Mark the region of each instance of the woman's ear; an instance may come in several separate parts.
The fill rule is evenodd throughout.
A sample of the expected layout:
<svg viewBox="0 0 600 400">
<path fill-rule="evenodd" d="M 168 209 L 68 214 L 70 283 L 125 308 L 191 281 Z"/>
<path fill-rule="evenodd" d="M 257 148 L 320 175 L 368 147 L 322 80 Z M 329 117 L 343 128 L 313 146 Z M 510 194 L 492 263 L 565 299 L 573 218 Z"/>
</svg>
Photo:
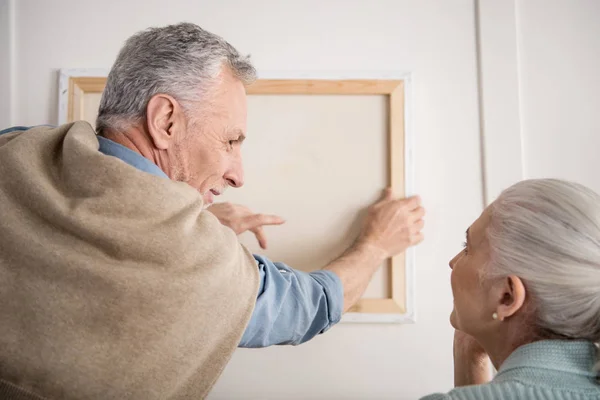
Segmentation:
<svg viewBox="0 0 600 400">
<path fill-rule="evenodd" d="M 523 307 L 526 296 L 526 291 L 525 286 L 520 278 L 514 275 L 511 275 L 503 279 L 502 283 L 501 294 L 496 310 L 497 318 L 501 321 L 512 316 Z"/>
<path fill-rule="evenodd" d="M 173 143 L 177 136 L 182 134 L 180 131 L 183 124 L 179 121 L 182 113 L 181 107 L 173 97 L 165 94 L 157 94 L 152 97 L 148 103 L 146 109 L 148 133 L 155 147 L 160 150 L 166 150 Z"/>
</svg>

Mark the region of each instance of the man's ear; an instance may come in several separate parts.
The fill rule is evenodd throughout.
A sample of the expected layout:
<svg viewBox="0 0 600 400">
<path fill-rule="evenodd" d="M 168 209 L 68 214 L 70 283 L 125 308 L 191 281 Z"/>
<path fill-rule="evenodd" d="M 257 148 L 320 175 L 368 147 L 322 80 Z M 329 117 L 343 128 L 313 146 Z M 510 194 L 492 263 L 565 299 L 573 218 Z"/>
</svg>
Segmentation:
<svg viewBox="0 0 600 400">
<path fill-rule="evenodd" d="M 510 275 L 502 280 L 501 285 L 500 297 L 497 306 L 496 312 L 499 320 L 501 321 L 512 316 L 523 307 L 526 296 L 526 291 L 525 286 L 520 278 L 514 275 Z"/>
<path fill-rule="evenodd" d="M 166 150 L 177 139 L 177 135 L 183 134 L 183 129 L 185 125 L 182 119 L 183 115 L 183 110 L 177 101 L 171 96 L 164 94 L 156 94 L 150 100 L 146 108 L 146 121 L 149 135 L 152 140 L 155 147 L 160 150 Z"/>
</svg>

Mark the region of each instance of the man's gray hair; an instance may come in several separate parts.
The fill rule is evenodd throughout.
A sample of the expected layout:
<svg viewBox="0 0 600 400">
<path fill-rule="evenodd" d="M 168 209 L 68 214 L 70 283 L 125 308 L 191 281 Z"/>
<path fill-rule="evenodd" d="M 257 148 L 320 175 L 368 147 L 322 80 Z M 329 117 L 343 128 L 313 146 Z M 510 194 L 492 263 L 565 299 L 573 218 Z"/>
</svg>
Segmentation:
<svg viewBox="0 0 600 400">
<path fill-rule="evenodd" d="M 228 67 L 235 77 L 245 84 L 251 84 L 256 78 L 256 71 L 247 57 L 243 56 L 232 46 L 222 38 L 203 29 L 193 23 L 180 23 L 180 24 L 144 30 L 129 38 L 121 50 L 109 74 L 100 104 L 96 127 L 99 133 L 106 129 L 122 130 L 145 118 L 147 104 L 153 96 L 160 93 L 171 95 L 185 106 L 185 102 L 198 101 L 214 86 L 223 67 Z"/>
<path fill-rule="evenodd" d="M 535 306 L 536 327 L 538 331 L 573 339 L 585 339 L 596 343 L 600 341 L 600 196 L 585 186 L 567 181 L 551 179 L 522 181 L 505 190 L 491 206 L 491 221 L 487 229 L 487 233 L 490 246 L 490 260 L 488 273 L 496 277 L 515 275 L 523 279 Z"/>
</svg>

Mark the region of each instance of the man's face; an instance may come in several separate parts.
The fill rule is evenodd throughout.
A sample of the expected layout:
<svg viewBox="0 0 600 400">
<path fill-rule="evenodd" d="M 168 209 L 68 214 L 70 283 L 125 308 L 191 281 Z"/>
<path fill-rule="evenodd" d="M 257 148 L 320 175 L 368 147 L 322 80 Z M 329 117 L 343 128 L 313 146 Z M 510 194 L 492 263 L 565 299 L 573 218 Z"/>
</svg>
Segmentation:
<svg viewBox="0 0 600 400">
<path fill-rule="evenodd" d="M 207 101 L 191 103 L 191 115 L 187 122 L 187 132 L 183 135 L 183 139 L 175 145 L 177 180 L 186 182 L 200 192 L 203 198 L 205 206 L 211 205 L 215 196 L 221 195 L 228 186 L 239 187 L 243 185 L 243 171 L 241 151 L 241 145 L 246 136 L 247 106 L 245 89 L 242 83 L 225 68 L 220 77 L 220 81 L 211 93 L 207 94 Z"/>
</svg>

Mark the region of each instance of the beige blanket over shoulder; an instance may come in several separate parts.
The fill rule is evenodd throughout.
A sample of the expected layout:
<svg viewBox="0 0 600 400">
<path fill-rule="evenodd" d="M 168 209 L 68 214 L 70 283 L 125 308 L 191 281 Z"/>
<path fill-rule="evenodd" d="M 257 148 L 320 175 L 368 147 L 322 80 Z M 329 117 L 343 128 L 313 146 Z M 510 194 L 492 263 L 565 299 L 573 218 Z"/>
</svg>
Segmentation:
<svg viewBox="0 0 600 400">
<path fill-rule="evenodd" d="M 258 272 L 252 256 L 240 245 L 234 232 L 220 224 L 212 214 L 202 210 L 202 197 L 190 186 L 141 172 L 118 159 L 99 153 L 97 137 L 88 123 L 78 122 L 54 129 L 42 127 L 23 132 L 0 135 L 0 397 L 26 399 L 196 399 L 205 397 L 235 350 L 252 313 L 258 286 Z"/>
</svg>

